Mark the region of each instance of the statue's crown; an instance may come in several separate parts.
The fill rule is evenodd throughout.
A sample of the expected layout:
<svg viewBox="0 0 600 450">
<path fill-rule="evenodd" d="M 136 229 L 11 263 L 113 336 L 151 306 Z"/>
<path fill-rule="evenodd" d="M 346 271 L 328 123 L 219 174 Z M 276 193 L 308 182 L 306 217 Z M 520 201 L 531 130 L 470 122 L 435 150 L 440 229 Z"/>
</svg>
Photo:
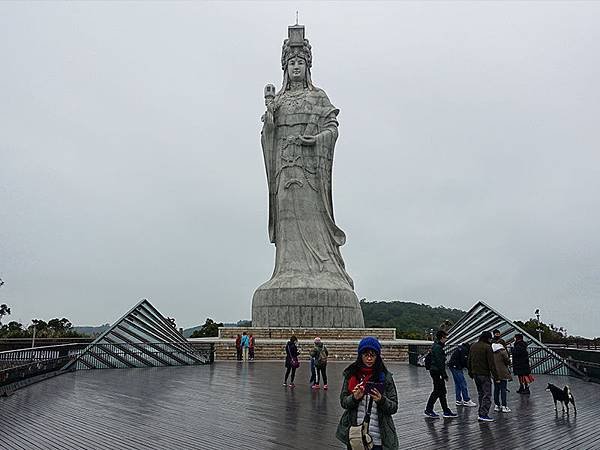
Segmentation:
<svg viewBox="0 0 600 450">
<path fill-rule="evenodd" d="M 283 44 L 281 61 L 283 70 L 285 70 L 290 59 L 297 56 L 303 58 L 306 62 L 309 69 L 312 65 L 312 56 L 311 47 L 308 40 L 304 38 L 305 27 L 302 25 L 295 24 L 288 27 L 288 39 L 285 39 Z"/>
</svg>

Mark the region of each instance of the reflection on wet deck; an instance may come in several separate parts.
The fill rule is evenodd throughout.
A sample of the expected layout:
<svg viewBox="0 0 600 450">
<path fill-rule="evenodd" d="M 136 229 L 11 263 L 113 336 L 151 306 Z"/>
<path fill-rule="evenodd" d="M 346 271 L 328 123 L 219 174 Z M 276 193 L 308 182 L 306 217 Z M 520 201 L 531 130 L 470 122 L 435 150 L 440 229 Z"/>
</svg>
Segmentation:
<svg viewBox="0 0 600 450">
<path fill-rule="evenodd" d="M 298 371 L 295 390 L 282 387 L 283 362 L 256 362 L 252 363 L 218 362 L 210 366 L 203 366 L 81 371 L 60 376 L 18 391 L 13 396 L 0 400 L 0 449 L 271 449 L 290 448 L 301 449 L 342 448 L 335 438 L 335 430 L 340 416 L 339 395 L 342 371 L 346 363 L 330 363 L 328 368 L 330 391 L 311 391 L 308 385 L 308 364 L 304 362 Z M 477 408 L 458 408 L 459 417 L 451 420 L 428 420 L 421 415 L 431 387 L 430 378 L 424 369 L 402 364 L 390 364 L 397 386 L 400 402 L 398 414 L 394 416 L 402 448 L 419 449 L 498 448 L 583 449 L 600 448 L 600 417 L 598 413 L 600 386 L 572 378 L 538 376 L 530 397 L 519 396 L 513 383 L 508 397 L 512 413 L 499 415 L 496 423 L 481 424 L 476 421 Z M 555 414 L 551 397 L 544 389 L 548 380 L 560 386 L 569 383 L 577 401 L 579 415 Z M 448 385 L 449 399 L 454 403 L 452 381 Z M 476 398 L 474 384 L 469 386 Z"/>
</svg>

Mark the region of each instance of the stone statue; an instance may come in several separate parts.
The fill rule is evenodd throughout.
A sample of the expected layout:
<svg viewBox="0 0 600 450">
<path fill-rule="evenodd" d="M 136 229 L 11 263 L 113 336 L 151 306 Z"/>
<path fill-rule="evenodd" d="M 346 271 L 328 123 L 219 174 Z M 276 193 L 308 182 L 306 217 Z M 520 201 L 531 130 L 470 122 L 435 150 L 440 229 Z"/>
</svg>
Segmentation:
<svg viewBox="0 0 600 450">
<path fill-rule="evenodd" d="M 338 110 L 332 105 L 324 91 L 314 86 L 311 79 L 312 56 L 310 43 L 304 37 L 304 25 L 295 25 L 288 28 L 289 38 L 284 41 L 282 52 L 283 85 L 278 93 L 270 83 L 264 88 L 266 111 L 263 116 L 262 145 L 269 192 L 269 238 L 276 247 L 275 267 L 271 279 L 259 287 L 254 294 L 252 312 L 253 326 L 346 327 L 364 327 L 364 321 L 351 278 L 346 271 L 339 247 L 345 243 L 346 234 L 335 224 L 332 197 L 332 169 L 334 149 L 338 134 Z"/>
</svg>

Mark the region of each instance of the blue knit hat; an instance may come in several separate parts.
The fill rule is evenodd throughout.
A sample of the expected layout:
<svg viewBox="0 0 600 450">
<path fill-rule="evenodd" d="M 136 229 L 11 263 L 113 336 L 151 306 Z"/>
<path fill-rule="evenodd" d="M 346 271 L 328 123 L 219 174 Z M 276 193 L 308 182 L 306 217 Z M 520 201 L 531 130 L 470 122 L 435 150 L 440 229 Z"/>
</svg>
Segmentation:
<svg viewBox="0 0 600 450">
<path fill-rule="evenodd" d="M 370 349 L 375 351 L 379 356 L 381 352 L 381 345 L 377 338 L 370 336 L 368 336 L 363 338 L 360 342 L 358 346 L 358 355 L 362 354 L 366 349 Z"/>
</svg>

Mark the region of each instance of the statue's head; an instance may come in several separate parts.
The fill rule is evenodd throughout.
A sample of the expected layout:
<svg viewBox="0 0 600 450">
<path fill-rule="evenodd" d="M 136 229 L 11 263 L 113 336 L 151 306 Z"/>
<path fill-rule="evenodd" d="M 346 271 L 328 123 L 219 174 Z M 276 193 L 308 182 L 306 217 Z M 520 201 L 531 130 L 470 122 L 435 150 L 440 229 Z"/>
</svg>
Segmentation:
<svg viewBox="0 0 600 450">
<path fill-rule="evenodd" d="M 287 76 L 290 81 L 306 81 L 307 67 L 306 61 L 301 57 L 297 56 L 290 58 L 287 62 Z"/>
<path fill-rule="evenodd" d="M 310 44 L 308 40 L 304 38 L 304 25 L 294 25 L 288 27 L 288 39 L 285 39 L 283 44 L 281 62 L 284 74 L 282 91 L 286 89 L 290 81 L 304 81 L 306 86 L 310 89 L 314 88 L 312 87 L 310 70 L 312 66 L 312 53 Z"/>
</svg>

